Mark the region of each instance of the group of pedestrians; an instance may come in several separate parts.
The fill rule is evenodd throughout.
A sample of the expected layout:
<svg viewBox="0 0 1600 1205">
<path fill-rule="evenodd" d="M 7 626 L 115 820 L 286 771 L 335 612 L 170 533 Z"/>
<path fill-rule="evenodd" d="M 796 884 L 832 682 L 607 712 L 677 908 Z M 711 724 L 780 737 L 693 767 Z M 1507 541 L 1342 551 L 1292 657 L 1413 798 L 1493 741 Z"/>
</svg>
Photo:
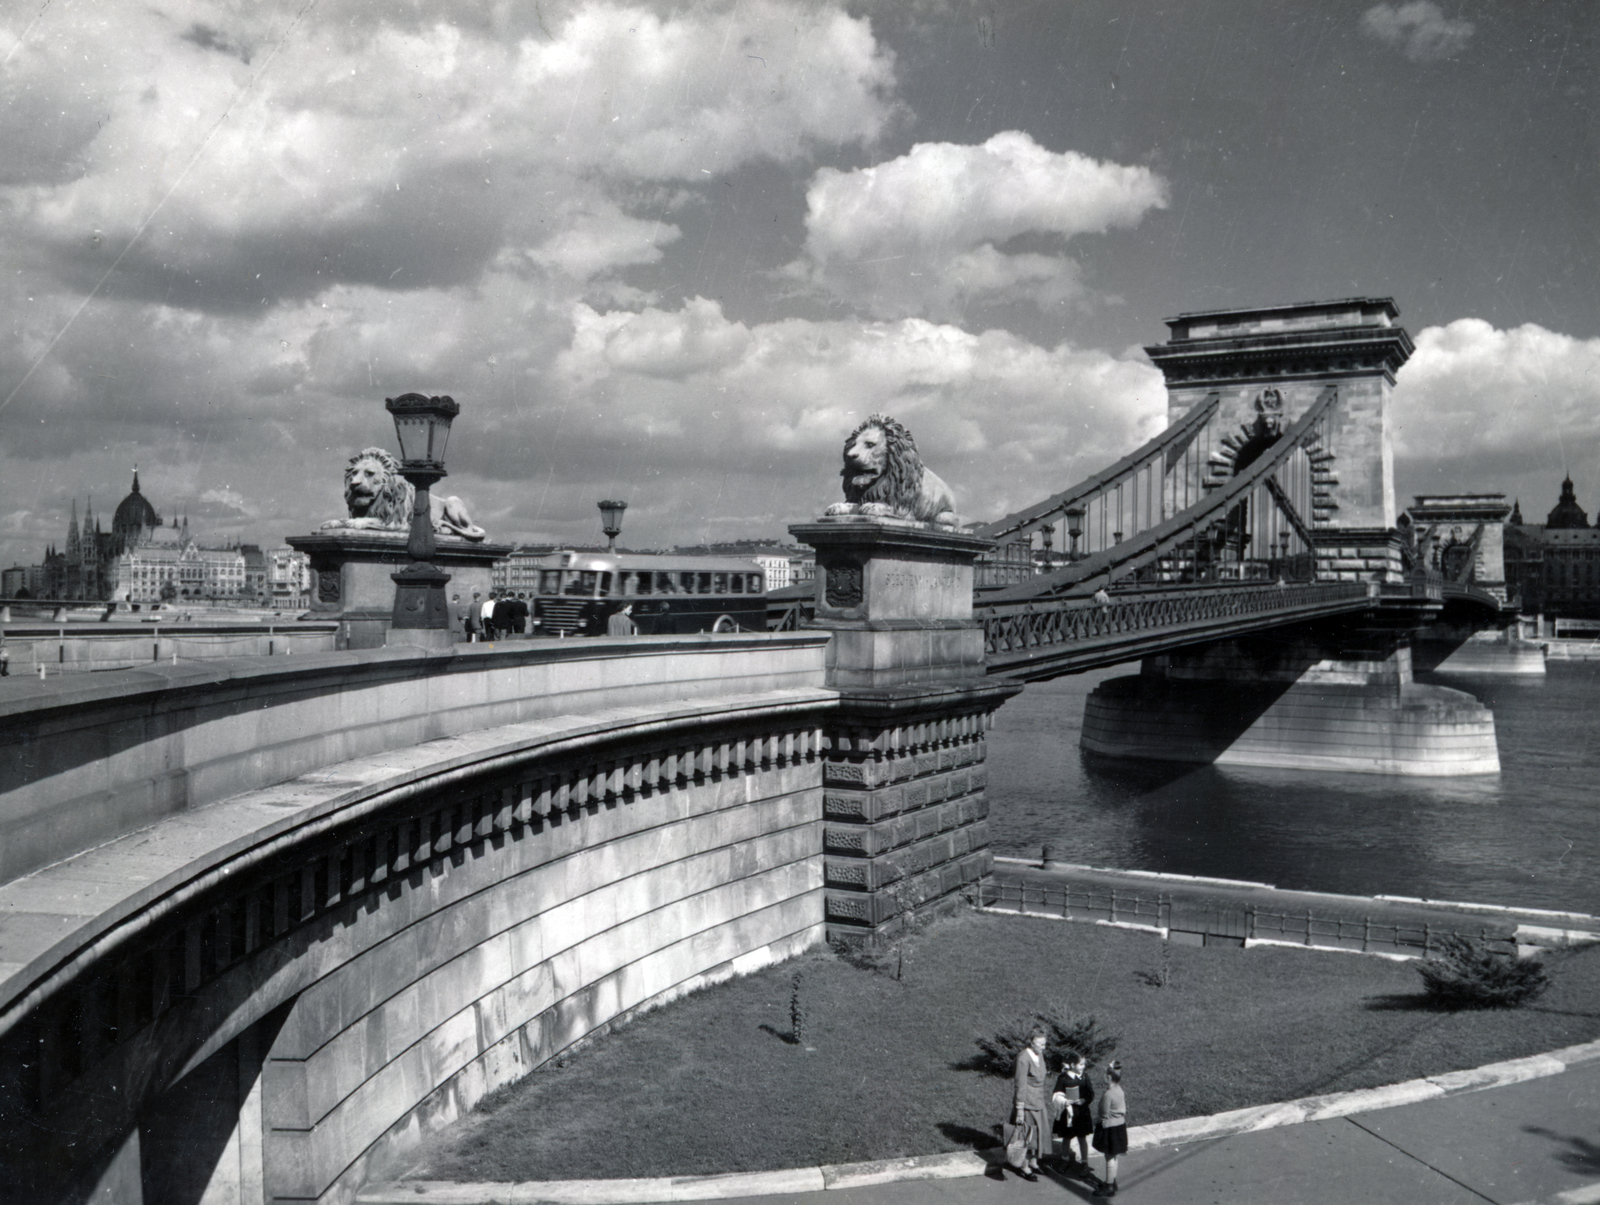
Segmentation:
<svg viewBox="0 0 1600 1205">
<path fill-rule="evenodd" d="M 532 612 L 525 594 L 504 590 L 491 589 L 486 599 L 480 591 L 474 591 L 470 602 L 464 602 L 459 594 L 452 595 L 451 608 L 452 627 L 470 642 L 492 642 L 501 637 L 514 638 L 527 634 Z"/>
<path fill-rule="evenodd" d="M 1007 1162 L 1015 1174 L 1028 1181 L 1037 1181 L 1040 1168 L 1053 1158 L 1053 1137 L 1063 1138 L 1063 1156 L 1056 1164 L 1061 1173 L 1093 1181 L 1095 1196 L 1113 1197 L 1117 1191 L 1118 1158 L 1127 1150 L 1126 1100 L 1122 1086 L 1122 1067 L 1119 1059 L 1109 1062 L 1104 1071 L 1105 1089 L 1097 1095 L 1082 1054 L 1069 1053 L 1048 1097 L 1045 1090 L 1049 1079 L 1044 1053 L 1049 1039 L 1043 1029 L 1035 1029 L 1015 1063 L 1013 1109 L 1004 1128 Z M 1089 1146 L 1105 1157 L 1105 1177 L 1097 1179 L 1089 1168 Z"/>
</svg>

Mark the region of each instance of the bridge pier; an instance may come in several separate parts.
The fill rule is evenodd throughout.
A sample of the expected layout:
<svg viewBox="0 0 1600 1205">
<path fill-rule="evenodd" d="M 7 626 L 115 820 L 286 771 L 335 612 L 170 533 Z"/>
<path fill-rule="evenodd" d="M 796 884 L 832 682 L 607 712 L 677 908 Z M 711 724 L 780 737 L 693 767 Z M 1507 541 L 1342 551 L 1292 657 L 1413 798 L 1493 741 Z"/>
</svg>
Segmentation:
<svg viewBox="0 0 1600 1205">
<path fill-rule="evenodd" d="M 1499 763 L 1492 710 L 1465 692 L 1413 681 L 1412 651 L 1405 633 L 1349 627 L 1303 629 L 1240 638 L 1145 658 L 1141 674 L 1102 682 L 1087 699 L 1080 745 L 1091 753 L 1160 761 L 1426 776 L 1498 773 Z"/>
<path fill-rule="evenodd" d="M 916 919 L 952 908 L 993 869 L 987 827 L 986 736 L 994 711 L 1023 686 L 985 677 L 984 631 L 972 613 L 973 561 L 993 543 L 958 531 L 905 520 L 844 516 L 791 527 L 791 533 L 818 550 L 816 626 L 833 631 L 827 655 L 827 685 L 840 691 L 839 708 L 827 726 L 823 770 L 824 870 L 827 936 L 830 941 L 872 945 L 890 939 Z"/>
</svg>

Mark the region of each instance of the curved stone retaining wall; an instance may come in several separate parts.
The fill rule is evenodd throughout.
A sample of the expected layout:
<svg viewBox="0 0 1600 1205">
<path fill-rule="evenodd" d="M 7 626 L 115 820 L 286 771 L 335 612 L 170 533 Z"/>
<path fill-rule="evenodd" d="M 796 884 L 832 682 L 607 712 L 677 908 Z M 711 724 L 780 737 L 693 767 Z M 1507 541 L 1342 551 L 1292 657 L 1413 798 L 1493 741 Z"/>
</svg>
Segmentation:
<svg viewBox="0 0 1600 1205">
<path fill-rule="evenodd" d="M 821 731 L 837 696 L 821 688 L 823 636 L 621 641 L 576 653 L 549 649 L 473 662 L 376 652 L 336 658 L 370 695 L 351 718 L 358 733 L 377 712 L 402 733 L 460 724 L 462 733 L 366 753 L 195 808 L 0 886 L 0 1200 L 33 1202 L 348 1201 L 363 1179 L 395 1170 L 422 1135 L 616 1018 L 822 940 Z M 517 705 L 543 715 L 471 731 L 462 717 Z M 214 704 L 218 732 L 233 732 L 244 712 Z M 540 672 L 548 690 L 534 699 L 512 697 Z"/>
<path fill-rule="evenodd" d="M 0 695 L 0 883 L 177 813 L 346 759 L 449 735 L 543 716 L 603 709 L 623 697 L 634 704 L 776 688 L 791 684 L 820 685 L 818 638 L 665 636 L 616 641 L 524 642 L 458 646 L 439 654 L 399 648 L 202 664 L 158 664 L 114 674 L 8 682 Z"/>
</svg>

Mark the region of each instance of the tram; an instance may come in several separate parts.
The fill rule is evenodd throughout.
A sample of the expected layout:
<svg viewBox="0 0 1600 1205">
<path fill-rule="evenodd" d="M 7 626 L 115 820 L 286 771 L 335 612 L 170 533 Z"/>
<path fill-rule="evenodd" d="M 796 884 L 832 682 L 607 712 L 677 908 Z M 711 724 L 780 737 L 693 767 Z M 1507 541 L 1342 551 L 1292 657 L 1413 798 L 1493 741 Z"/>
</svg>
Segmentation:
<svg viewBox="0 0 1600 1205">
<path fill-rule="evenodd" d="M 756 562 L 739 558 L 597 552 L 558 551 L 533 558 L 538 583 L 531 600 L 537 633 L 545 635 L 604 635 L 609 617 L 624 604 L 633 604 L 631 615 L 641 634 L 693 633 L 715 631 L 766 631 L 767 609 L 764 573 Z"/>
</svg>

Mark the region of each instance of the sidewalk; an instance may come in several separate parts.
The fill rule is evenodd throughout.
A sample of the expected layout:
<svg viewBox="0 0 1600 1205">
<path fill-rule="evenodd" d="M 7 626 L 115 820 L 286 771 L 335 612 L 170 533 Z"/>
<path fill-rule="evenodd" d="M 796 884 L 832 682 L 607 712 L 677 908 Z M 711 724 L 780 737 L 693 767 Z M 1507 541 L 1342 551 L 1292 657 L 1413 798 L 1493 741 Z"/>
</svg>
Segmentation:
<svg viewBox="0 0 1600 1205">
<path fill-rule="evenodd" d="M 1403 1202 L 1414 1205 L 1600 1205 L 1600 1043 L 1413 1084 L 1134 1130 L 1132 1150 L 1121 1159 L 1117 1198 L 1142 1205 L 1345 1205 L 1357 1202 Z M 474 1185 L 411 1181 L 370 1186 L 357 1197 L 365 1205 L 476 1205 L 545 1202 L 655 1202 L 714 1199 L 741 1205 L 1007 1205 L 1028 1202 L 1095 1200 L 1087 1183 L 1047 1174 L 1031 1185 L 1010 1174 L 983 1174 L 980 1156 L 959 1153 L 926 1159 L 726 1177 L 688 1177 L 672 1180 Z M 1178 1132 L 1225 1135 L 1177 1141 Z M 1296 1115 L 1321 1118 L 1295 1123 Z"/>
</svg>

